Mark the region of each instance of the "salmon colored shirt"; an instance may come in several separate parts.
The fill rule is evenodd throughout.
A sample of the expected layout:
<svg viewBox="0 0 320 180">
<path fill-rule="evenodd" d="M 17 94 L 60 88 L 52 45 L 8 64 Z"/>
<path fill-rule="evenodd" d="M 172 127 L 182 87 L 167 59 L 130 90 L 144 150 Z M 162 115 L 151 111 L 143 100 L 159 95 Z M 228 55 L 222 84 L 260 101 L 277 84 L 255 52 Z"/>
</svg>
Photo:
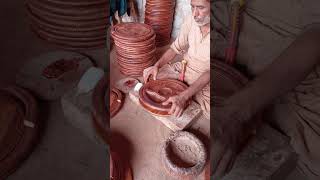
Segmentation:
<svg viewBox="0 0 320 180">
<path fill-rule="evenodd" d="M 210 70 L 210 32 L 203 36 L 202 32 L 192 16 L 187 16 L 182 25 L 178 36 L 174 42 L 169 46 L 178 54 L 183 55 L 183 58 L 187 61 L 186 78 L 191 78 L 191 82 L 199 78 L 200 75 L 205 72 Z"/>
</svg>

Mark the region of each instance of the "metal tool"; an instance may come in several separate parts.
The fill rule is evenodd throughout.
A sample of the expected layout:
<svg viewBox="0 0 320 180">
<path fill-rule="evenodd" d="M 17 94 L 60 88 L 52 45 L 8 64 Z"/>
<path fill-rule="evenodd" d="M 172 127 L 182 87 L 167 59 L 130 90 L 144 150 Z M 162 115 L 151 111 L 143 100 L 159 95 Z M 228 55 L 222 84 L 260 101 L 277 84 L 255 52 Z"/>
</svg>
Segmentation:
<svg viewBox="0 0 320 180">
<path fill-rule="evenodd" d="M 227 64 L 233 65 L 234 64 L 237 52 L 238 45 L 238 41 L 240 30 L 240 20 L 241 8 L 243 8 L 245 4 L 244 0 L 232 0 L 231 3 L 230 25 L 231 25 L 229 37 L 229 46 L 226 50 L 225 55 L 225 60 Z"/>
</svg>

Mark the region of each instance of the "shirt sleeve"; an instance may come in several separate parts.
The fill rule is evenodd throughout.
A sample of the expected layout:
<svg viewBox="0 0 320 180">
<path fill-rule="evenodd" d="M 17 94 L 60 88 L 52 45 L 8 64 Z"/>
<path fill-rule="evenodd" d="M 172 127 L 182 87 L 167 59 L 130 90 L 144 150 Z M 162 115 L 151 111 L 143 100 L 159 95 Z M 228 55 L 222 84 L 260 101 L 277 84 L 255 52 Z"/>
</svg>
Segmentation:
<svg viewBox="0 0 320 180">
<path fill-rule="evenodd" d="M 171 45 L 170 48 L 174 50 L 176 53 L 181 55 L 182 54 L 186 51 L 189 45 L 188 36 L 189 33 L 191 28 L 192 22 L 191 16 L 190 16 L 186 18 L 185 19 L 182 25 L 181 26 L 180 31 L 177 38 L 175 40 Z"/>
</svg>

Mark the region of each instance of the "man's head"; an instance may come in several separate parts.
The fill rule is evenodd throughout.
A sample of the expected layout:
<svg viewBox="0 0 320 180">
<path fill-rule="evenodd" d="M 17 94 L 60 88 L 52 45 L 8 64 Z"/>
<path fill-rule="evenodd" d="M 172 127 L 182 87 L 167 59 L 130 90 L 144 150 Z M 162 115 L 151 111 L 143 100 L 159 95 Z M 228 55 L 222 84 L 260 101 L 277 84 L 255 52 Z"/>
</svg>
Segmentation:
<svg viewBox="0 0 320 180">
<path fill-rule="evenodd" d="M 203 26 L 209 23 L 210 23 L 210 0 L 191 0 L 192 15 L 193 15 L 195 21 L 199 26 Z"/>
</svg>

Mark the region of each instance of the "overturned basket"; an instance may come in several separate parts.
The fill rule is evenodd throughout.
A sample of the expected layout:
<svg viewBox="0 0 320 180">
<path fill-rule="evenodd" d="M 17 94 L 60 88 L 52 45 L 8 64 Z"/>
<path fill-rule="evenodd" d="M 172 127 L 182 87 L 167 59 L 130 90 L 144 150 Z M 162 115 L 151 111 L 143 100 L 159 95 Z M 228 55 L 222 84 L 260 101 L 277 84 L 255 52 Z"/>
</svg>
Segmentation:
<svg viewBox="0 0 320 180">
<path fill-rule="evenodd" d="M 39 127 L 38 106 L 36 101 L 34 97 L 24 89 L 14 86 L 3 89 L 0 89 L 0 157 L 0 179 L 5 179 L 18 168 L 21 163 L 29 156 L 36 144 L 39 137 Z"/>
</svg>

